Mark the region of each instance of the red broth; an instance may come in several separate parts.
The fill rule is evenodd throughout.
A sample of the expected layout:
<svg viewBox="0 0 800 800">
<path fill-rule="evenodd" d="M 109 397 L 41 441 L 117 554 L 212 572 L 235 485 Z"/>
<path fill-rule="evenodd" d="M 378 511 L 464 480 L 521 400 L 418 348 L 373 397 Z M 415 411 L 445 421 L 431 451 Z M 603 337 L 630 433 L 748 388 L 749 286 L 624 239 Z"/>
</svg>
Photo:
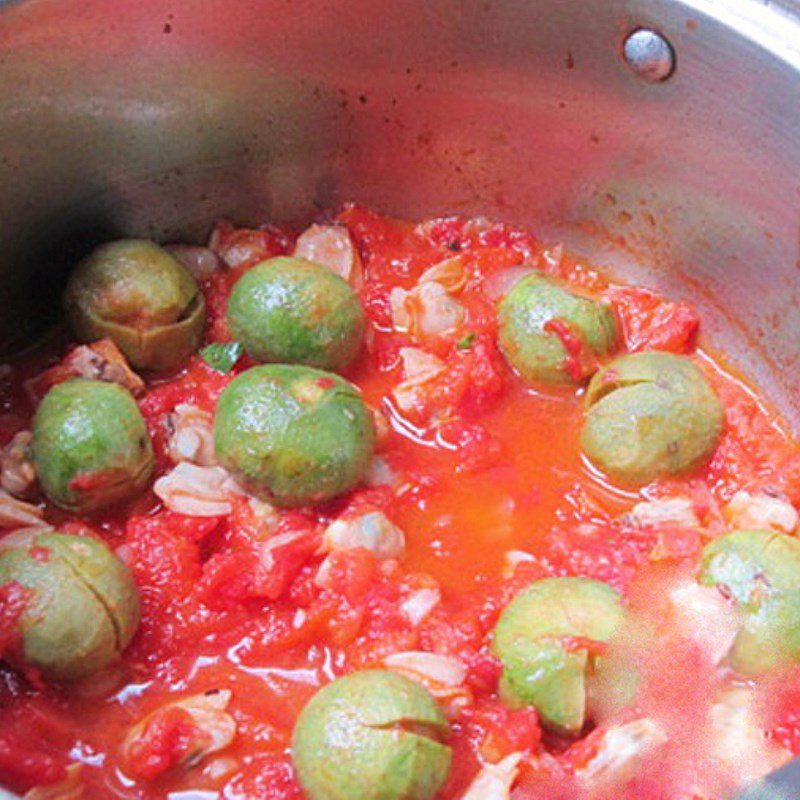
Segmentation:
<svg viewBox="0 0 800 800">
<path fill-rule="evenodd" d="M 70 686 L 49 685 L 35 674 L 0 665 L 0 784 L 19 792 L 64 780 L 67 765 L 80 763 L 86 798 L 207 798 L 179 792 L 208 791 L 228 800 L 291 800 L 304 797 L 293 772 L 289 746 L 295 717 L 313 692 L 337 676 L 360 668 L 379 667 L 390 653 L 420 650 L 455 656 L 466 666 L 466 679 L 449 708 L 454 762 L 441 800 L 460 799 L 482 765 L 521 752 L 524 758 L 512 798 L 599 797 L 574 777 L 603 736 L 603 725 L 572 742 L 542 732 L 535 710 L 507 710 L 497 697 L 499 662 L 489 652 L 490 633 L 505 603 L 531 580 L 546 576 L 582 575 L 609 582 L 641 609 L 656 601 L 670 576 L 692 572 L 704 541 L 721 531 L 721 509 L 737 490 L 768 491 L 800 503 L 800 453 L 767 403 L 715 355 L 696 345 L 699 320 L 693 309 L 641 289 L 617 285 L 593 267 L 512 226 L 450 217 L 414 226 L 352 205 L 326 219 L 347 226 L 366 269 L 361 296 L 371 324 L 364 353 L 346 375 L 389 423 L 371 484 L 320 508 L 279 512 L 278 533 L 296 532 L 287 546 L 275 550 L 270 571 L 255 576 L 252 550 L 242 544 L 259 528 L 247 501 L 236 500 L 230 516 L 197 519 L 168 512 L 151 493 L 112 513 L 80 519 L 47 505 L 45 519 L 67 530 L 101 537 L 131 564 L 144 606 L 141 627 L 119 665 Z M 530 388 L 511 372 L 497 349 L 493 293 L 520 264 L 541 270 L 613 303 L 628 350 L 658 349 L 690 354 L 709 377 L 726 407 L 725 432 L 709 464 L 679 479 L 657 480 L 639 494 L 605 481 L 581 456 L 582 389 Z M 612 794 L 642 800 L 692 797 L 691 775 L 707 769 L 693 721 L 707 713 L 713 676 L 704 674 L 691 651 L 648 652 L 654 675 L 647 712 L 677 719 L 673 741 L 658 765 L 644 765 Z M 457 293 L 469 317 L 457 333 L 421 343 L 393 330 L 389 295 L 393 287 L 411 288 L 426 268 L 452 258 L 467 280 Z M 250 231 L 220 224 L 212 241 L 225 266 L 202 284 L 209 310 L 208 343 L 229 339 L 224 313 L 228 293 L 241 273 L 267 257 L 292 251 L 294 234 L 269 227 Z M 190 767 L 184 763 L 192 724 L 181 711 L 162 712 L 134 754 L 121 755 L 121 744 L 132 724 L 169 702 L 216 689 L 230 690 L 236 737 L 231 745 Z M 140 403 L 156 449 L 158 475 L 170 470 L 163 419 L 178 403 L 192 403 L 212 413 L 220 391 L 250 363 L 243 357 L 229 375 L 220 374 L 195 355 L 179 374 L 152 382 Z M 407 549 L 402 559 L 379 562 L 365 549 L 332 556 L 327 589 L 317 587 L 319 537 L 326 523 L 361 509 L 381 509 L 406 533 Z M 22 384 L 61 358 L 71 345 L 65 339 L 6 369 L 0 374 L 0 444 L 30 424 L 32 409 Z M 763 690 L 764 719 L 772 742 L 800 754 L 800 671 Z M 689 497 L 704 525 L 702 530 L 633 526 L 620 517 L 643 498 Z M 415 346 L 443 360 L 444 374 L 426 385 L 412 411 L 401 413 L 390 392 L 402 379 L 401 350 Z M 13 647 L 13 623 L 21 602 L 6 588 L 0 590 L 0 644 Z M 515 567 L 508 562 L 511 550 L 526 553 Z"/>
</svg>

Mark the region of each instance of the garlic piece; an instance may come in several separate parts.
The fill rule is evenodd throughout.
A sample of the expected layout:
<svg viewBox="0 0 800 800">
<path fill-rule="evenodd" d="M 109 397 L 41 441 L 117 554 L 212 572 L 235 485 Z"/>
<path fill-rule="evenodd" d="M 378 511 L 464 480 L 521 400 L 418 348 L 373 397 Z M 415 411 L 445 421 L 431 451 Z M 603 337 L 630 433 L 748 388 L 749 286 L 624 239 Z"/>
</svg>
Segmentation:
<svg viewBox="0 0 800 800">
<path fill-rule="evenodd" d="M 506 579 L 511 579 L 514 575 L 515 571 L 519 564 L 534 562 L 536 557 L 525 551 L 513 549 L 508 551 L 504 555 L 504 564 L 502 576 Z"/>
<path fill-rule="evenodd" d="M 644 501 L 636 504 L 626 517 L 638 527 L 652 527 L 669 526 L 695 528 L 700 527 L 701 523 L 695 512 L 693 503 L 689 499 L 676 497 L 672 498 Z"/>
<path fill-rule="evenodd" d="M 405 552 L 405 537 L 403 532 L 389 520 L 383 512 L 372 511 L 355 518 L 335 521 L 328 526 L 323 535 L 323 551 L 345 550 L 357 548 L 363 548 L 368 550 L 379 559 L 397 558 Z"/>
<path fill-rule="evenodd" d="M 447 717 L 452 720 L 459 716 L 462 710 L 472 705 L 474 700 L 471 690 L 464 685 L 467 675 L 467 668 L 460 660 L 452 656 L 420 651 L 406 651 L 387 656 L 384 660 L 385 667 L 414 681 L 426 688 L 442 707 Z"/>
<path fill-rule="evenodd" d="M 418 626 L 434 609 L 441 602 L 441 594 L 438 588 L 423 588 L 411 592 L 407 598 L 400 603 L 400 609 L 409 620 L 414 627 Z"/>
<path fill-rule="evenodd" d="M 577 773 L 580 779 L 587 787 L 598 788 L 602 786 L 619 785 L 623 784 L 634 776 L 642 760 L 664 745 L 668 739 L 666 732 L 658 722 L 648 717 L 644 717 L 624 724 L 611 726 L 601 733 L 601 742 L 594 756 Z"/>
<path fill-rule="evenodd" d="M 168 452 L 173 461 L 177 463 L 187 461 L 200 466 L 214 466 L 216 463 L 213 434 L 213 419 L 212 415 L 196 406 L 188 404 L 178 404 L 172 413 L 167 416 L 165 423 L 169 436 L 168 443 Z"/>
<path fill-rule="evenodd" d="M 40 526 L 43 518 L 43 510 L 37 506 L 17 499 L 4 490 L 0 489 L 0 527 L 13 529 L 28 526 Z"/>
<path fill-rule="evenodd" d="M 77 346 L 63 361 L 63 366 L 75 376 L 116 383 L 128 389 L 135 397 L 144 393 L 145 387 L 144 381 L 130 367 L 124 355 L 111 339 L 102 339 L 86 345 Z"/>
<path fill-rule="evenodd" d="M 169 510 L 188 516 L 206 517 L 227 515 L 231 512 L 230 495 L 239 493 L 237 485 L 231 480 L 227 472 L 220 467 L 200 467 L 183 460 L 170 472 L 156 480 L 153 488 L 154 492 Z"/>
<path fill-rule="evenodd" d="M 407 413 L 413 411 L 423 404 L 425 397 L 426 386 L 445 372 L 446 368 L 445 362 L 436 356 L 416 348 L 407 347 L 400 350 L 400 354 L 403 364 L 403 380 L 392 390 L 392 397 L 400 410 Z"/>
<path fill-rule="evenodd" d="M 518 776 L 520 764 L 524 756 L 520 751 L 509 755 L 496 764 L 485 764 L 481 770 L 462 796 L 460 800 L 509 800 L 514 783 Z"/>
<path fill-rule="evenodd" d="M 468 276 L 462 257 L 455 256 L 437 263 L 425 270 L 418 280 L 418 284 L 430 282 L 437 282 L 451 293 L 458 293 L 466 286 Z"/>
<path fill-rule="evenodd" d="M 197 281 L 203 281 L 207 279 L 216 271 L 221 268 L 221 262 L 219 257 L 214 251 L 207 247 L 178 244 L 165 245 L 165 249 L 181 262 Z"/>
<path fill-rule="evenodd" d="M 462 325 L 466 318 L 466 312 L 463 306 L 451 296 L 441 284 L 435 281 L 421 283 L 407 291 L 398 287 L 393 289 L 389 298 L 392 311 L 393 325 L 397 331 L 409 333 L 415 339 L 434 338 L 454 331 Z"/>
<path fill-rule="evenodd" d="M 325 266 L 350 284 L 357 292 L 363 284 L 363 267 L 360 257 L 348 231 L 343 226 L 313 224 L 301 234 L 296 243 L 293 256 Z"/>
<path fill-rule="evenodd" d="M 445 686 L 454 688 L 462 685 L 467 678 L 467 668 L 465 664 L 455 657 L 422 651 L 404 651 L 387 656 L 383 662 L 388 668 L 407 676 Z"/>
<path fill-rule="evenodd" d="M 773 530 L 784 533 L 791 534 L 796 530 L 798 523 L 798 511 L 786 500 L 763 493 L 752 494 L 746 491 L 738 491 L 731 499 L 723 510 L 723 514 L 730 528 L 735 530 L 752 529 Z"/>
<path fill-rule="evenodd" d="M 5 447 L 0 455 L 0 487 L 11 495 L 18 498 L 24 498 L 29 497 L 37 479 L 31 448 L 33 436 L 32 431 L 24 430 L 18 432 Z"/>
</svg>

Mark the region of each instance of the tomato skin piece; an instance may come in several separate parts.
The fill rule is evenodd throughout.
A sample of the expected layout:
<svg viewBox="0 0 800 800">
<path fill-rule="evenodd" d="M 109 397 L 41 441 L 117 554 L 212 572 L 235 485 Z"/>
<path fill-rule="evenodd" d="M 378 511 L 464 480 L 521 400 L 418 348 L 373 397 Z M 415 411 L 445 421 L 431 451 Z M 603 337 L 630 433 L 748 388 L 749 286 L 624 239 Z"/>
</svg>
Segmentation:
<svg viewBox="0 0 800 800">
<path fill-rule="evenodd" d="M 404 413 L 412 422 L 424 426 L 440 416 L 450 419 L 468 420 L 480 417 L 491 408 L 505 387 L 504 369 L 501 365 L 499 354 L 494 343 L 490 341 L 488 334 L 479 334 L 467 349 L 460 349 L 454 341 L 444 344 L 445 365 L 441 374 L 425 382 L 418 390 L 413 407 Z"/>
<path fill-rule="evenodd" d="M 390 516 L 396 503 L 392 489 L 387 486 L 377 486 L 368 488 L 358 489 L 332 502 L 325 508 L 334 518 L 350 519 L 374 511 L 381 511 Z"/>
<path fill-rule="evenodd" d="M 391 330 L 393 322 L 392 309 L 389 297 L 391 292 L 392 286 L 375 282 L 370 282 L 364 286 L 361 292 L 361 300 L 367 315 L 374 325 L 383 330 Z"/>
<path fill-rule="evenodd" d="M 770 734 L 776 742 L 790 751 L 796 756 L 800 754 L 800 669 L 796 668 L 785 675 L 781 676 L 780 684 L 771 686 L 772 693 L 767 711 L 770 727 Z"/>
<path fill-rule="evenodd" d="M 276 512 L 277 522 L 268 524 L 259 518 L 245 497 L 233 497 L 229 526 L 217 551 L 212 553 L 202 566 L 202 576 L 196 588 L 195 597 L 199 602 L 222 609 L 254 599 L 276 600 L 288 592 L 303 567 L 317 551 L 321 537 L 315 522 L 305 511 L 292 511 Z"/>
<path fill-rule="evenodd" d="M 715 493 L 727 500 L 738 490 L 763 491 L 770 493 L 784 493 L 789 501 L 796 505 L 800 504 L 800 449 L 796 443 L 787 437 L 782 429 L 775 425 L 774 412 L 766 413 L 761 399 L 740 383 L 722 380 L 717 376 L 715 387 L 725 407 L 725 429 L 721 440 L 708 466 L 707 483 L 715 488 Z"/>
<path fill-rule="evenodd" d="M 344 597 L 352 604 L 357 603 L 364 598 L 372 584 L 377 562 L 371 552 L 363 548 L 356 548 L 351 550 L 330 553 L 328 557 L 328 579 L 331 585 L 331 590 Z"/>
<path fill-rule="evenodd" d="M 534 752 L 541 741 L 541 729 L 537 712 L 533 708 L 509 709 L 499 703 L 495 705 L 489 705 L 478 711 L 476 723 L 486 732 L 480 750 L 484 758 L 496 761 L 514 752 L 525 751 Z"/>
<path fill-rule="evenodd" d="M 479 417 L 483 412 L 489 409 L 505 387 L 504 370 L 495 342 L 485 333 L 477 337 L 468 350 L 455 349 L 452 353 L 449 362 L 453 382 L 458 385 L 459 395 L 454 403 L 462 409 L 465 416 Z"/>
<path fill-rule="evenodd" d="M 700 319 L 696 311 L 686 303 L 666 301 L 653 292 L 637 287 L 614 287 L 608 292 L 620 322 L 626 349 L 630 352 L 637 352 L 647 350 L 660 350 L 681 354 L 691 352 L 700 324 Z"/>
<path fill-rule="evenodd" d="M 54 756 L 40 751 L 41 745 L 33 745 L 21 741 L 9 733 L 0 734 L 0 785 L 15 792 L 24 793 L 36 786 L 54 784 L 66 777 L 66 759 L 62 756 Z"/>
<path fill-rule="evenodd" d="M 214 518 L 198 519 L 184 516 L 167 511 L 152 517 L 135 517 L 129 521 L 127 528 L 127 541 L 134 555 L 133 566 L 134 576 L 142 583 L 147 585 L 150 595 L 157 594 L 165 603 L 182 598 L 190 593 L 200 574 L 200 558 L 197 542 L 213 530 L 217 522 Z"/>
<path fill-rule="evenodd" d="M 509 710 L 495 696 L 477 700 L 475 705 L 465 710 L 457 721 L 453 723 L 451 735 L 448 742 L 453 749 L 454 760 L 443 796 L 456 798 L 461 797 L 480 766 L 487 761 L 494 763 L 515 752 L 537 752 L 541 739 L 541 730 L 536 712 L 532 709 Z"/>
<path fill-rule="evenodd" d="M 625 591 L 639 568 L 650 561 L 650 556 L 658 542 L 659 532 L 653 529 L 628 528 L 613 523 L 605 524 L 584 524 L 577 529 L 555 528 L 546 536 L 546 558 L 557 575 L 578 575 L 602 581 L 621 591 Z"/>
<path fill-rule="evenodd" d="M 458 452 L 458 471 L 475 472 L 489 467 L 499 459 L 502 452 L 502 448 L 499 442 L 491 437 L 484 427 L 478 424 L 468 424 L 463 422 L 455 421 L 441 426 L 438 432 L 438 440 Z"/>
<path fill-rule="evenodd" d="M 193 591 L 194 598 L 200 603 L 216 610 L 221 611 L 230 606 L 239 604 L 251 596 L 252 580 L 251 574 L 257 568 L 257 560 L 253 554 L 242 552 L 213 554 L 203 565 L 202 574 Z"/>
<path fill-rule="evenodd" d="M 358 250 L 370 281 L 409 288 L 413 282 L 425 269 L 452 254 L 418 236 L 412 224 L 383 216 L 357 205 L 347 205 L 337 216 L 337 220 L 347 228 Z"/>
<path fill-rule="evenodd" d="M 0 688 L 0 702 L 3 726 L 0 730 L 0 786 L 22 794 L 35 786 L 52 784 L 64 779 L 66 767 L 70 760 L 68 754 L 77 737 L 77 730 L 54 698 L 42 684 L 43 695 L 32 694 L 29 687 L 19 687 L 19 696 L 8 696 L 8 686 Z"/>
<path fill-rule="evenodd" d="M 234 279 L 231 272 L 218 270 L 201 283 L 201 288 L 206 304 L 207 322 L 206 341 L 213 342 L 227 341 L 231 339 L 231 334 L 227 319 L 228 298 L 233 287 Z"/>
<path fill-rule="evenodd" d="M 229 374 L 223 374 L 212 368 L 198 356 L 192 356 L 183 371 L 173 380 L 159 384 L 150 389 L 139 405 L 143 415 L 148 422 L 160 415 L 171 411 L 180 403 L 195 405 L 206 411 L 213 412 L 220 394 L 246 364 L 243 358 Z"/>
<path fill-rule="evenodd" d="M 228 783 L 225 793 L 225 800 L 252 800 L 256 797 L 260 800 L 304 800 L 304 796 L 295 778 L 290 756 L 282 753 L 257 754 L 250 763 Z"/>
<path fill-rule="evenodd" d="M 555 318 L 546 322 L 543 327 L 543 331 L 555 334 L 560 340 L 566 353 L 563 363 L 563 368 L 574 382 L 578 383 L 590 376 L 599 368 L 600 364 L 594 353 L 576 329 L 563 319 Z"/>
<path fill-rule="evenodd" d="M 274 600 L 282 596 L 287 592 L 303 566 L 316 552 L 319 546 L 320 539 L 318 534 L 314 532 L 305 532 L 285 547 L 277 548 L 271 552 L 273 564 L 258 581 L 257 588 L 258 595 Z"/>
<path fill-rule="evenodd" d="M 178 646 L 185 632 L 186 619 L 177 612 L 184 607 L 201 573 L 199 540 L 212 532 L 218 523 L 216 518 L 198 519 L 162 511 L 151 517 L 132 517 L 126 527 L 126 542 L 131 552 L 131 568 L 139 590 L 142 607 L 142 621 L 131 648 L 133 655 L 143 654 L 146 660 L 157 662 L 167 652 Z"/>
<path fill-rule="evenodd" d="M 190 745 L 196 737 L 197 731 L 190 714 L 185 710 L 175 707 L 168 707 L 156 713 L 139 738 L 129 746 L 127 756 L 123 763 L 123 769 L 130 777 L 146 780 L 151 780 L 178 765 L 188 753 Z"/>
<path fill-rule="evenodd" d="M 526 230 L 504 223 L 496 223 L 454 216 L 431 221 L 417 226 L 428 241 L 440 247 L 444 247 L 454 252 L 489 250 L 499 250 L 505 254 L 513 253 L 520 262 L 524 259 L 530 260 L 540 249 L 536 237 Z"/>
<path fill-rule="evenodd" d="M 348 621 L 348 615 L 353 615 L 353 610 L 339 599 L 330 597 L 321 597 L 298 616 L 297 609 L 284 606 L 268 604 L 260 608 L 258 624 L 247 628 L 250 635 L 239 651 L 244 663 L 277 656 L 306 648 L 330 643 L 331 631 Z M 343 644 L 347 644 L 356 635 L 353 633 Z M 360 627 L 360 618 L 357 622 Z"/>
<path fill-rule="evenodd" d="M 498 658 L 491 653 L 486 645 L 481 650 L 466 659 L 469 668 L 466 683 L 478 691 L 495 693 L 497 690 L 502 671 L 502 665 Z"/>
<path fill-rule="evenodd" d="M 657 536 L 655 544 L 649 555 L 650 561 L 658 561 L 669 560 L 675 562 L 693 558 L 702 550 L 703 541 L 699 532 L 692 528 L 687 528 L 663 526 L 659 526 L 657 530 Z"/>
<path fill-rule="evenodd" d="M 255 551 L 242 550 L 213 555 L 204 565 L 202 577 L 197 586 L 196 596 L 199 601 L 213 606 L 224 607 L 227 602 L 240 603 L 249 599 L 262 598 L 275 601 L 289 591 L 293 582 L 308 559 L 315 554 L 319 544 L 319 536 L 313 532 L 301 534 L 297 539 L 270 550 L 267 565 Z"/>
</svg>

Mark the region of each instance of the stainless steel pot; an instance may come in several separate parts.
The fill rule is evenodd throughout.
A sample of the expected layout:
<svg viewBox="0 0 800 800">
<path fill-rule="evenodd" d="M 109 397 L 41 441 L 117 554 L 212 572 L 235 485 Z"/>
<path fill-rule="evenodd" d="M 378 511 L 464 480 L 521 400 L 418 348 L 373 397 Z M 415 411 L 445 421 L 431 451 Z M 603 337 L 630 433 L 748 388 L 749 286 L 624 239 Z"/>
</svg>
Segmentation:
<svg viewBox="0 0 800 800">
<path fill-rule="evenodd" d="M 0 341 L 6 351 L 28 342 L 52 314 L 64 272 L 95 241 L 119 234 L 152 236 L 164 240 L 203 240 L 214 218 L 226 215 L 240 222 L 305 220 L 321 208 L 352 198 L 395 214 L 414 217 L 452 212 L 482 214 L 531 225 L 549 237 L 560 237 L 626 276 L 698 303 L 711 336 L 795 422 L 800 418 L 800 5 L 796 0 L 372 0 L 30 0 L 3 5 L 0 13 Z M 638 28 L 655 29 L 669 44 L 644 53 L 626 39 Z"/>
<path fill-rule="evenodd" d="M 529 224 L 551 236 L 558 235 L 623 273 L 699 303 L 711 335 L 794 418 L 800 418 L 796 374 L 800 365 L 800 2 L 794 0 L 370 0 L 32 0 L 5 5 L 0 13 L 0 304 L 0 339 L 8 349 L 27 341 L 52 310 L 64 269 L 94 241 L 117 233 L 200 240 L 218 215 L 245 221 L 305 219 L 318 208 L 352 198 L 400 215 L 479 213 Z M 624 61 L 627 34 L 641 27 L 660 31 L 674 50 L 675 72 L 663 82 L 650 82 Z"/>
</svg>

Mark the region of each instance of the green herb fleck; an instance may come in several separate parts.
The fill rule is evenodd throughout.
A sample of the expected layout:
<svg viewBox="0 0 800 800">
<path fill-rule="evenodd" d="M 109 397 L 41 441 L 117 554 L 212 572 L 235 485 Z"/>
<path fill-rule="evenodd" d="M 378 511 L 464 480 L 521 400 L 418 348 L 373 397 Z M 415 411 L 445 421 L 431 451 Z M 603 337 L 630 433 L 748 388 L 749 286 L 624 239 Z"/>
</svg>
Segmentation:
<svg viewBox="0 0 800 800">
<path fill-rule="evenodd" d="M 228 374 L 242 355 L 243 351 L 243 345 L 235 340 L 231 342 L 223 342 L 211 344 L 200 351 L 200 356 L 210 367 L 223 374 Z"/>
<path fill-rule="evenodd" d="M 473 343 L 476 337 L 475 332 L 469 332 L 461 339 L 457 343 L 457 348 L 463 350 L 469 349 Z"/>
</svg>

